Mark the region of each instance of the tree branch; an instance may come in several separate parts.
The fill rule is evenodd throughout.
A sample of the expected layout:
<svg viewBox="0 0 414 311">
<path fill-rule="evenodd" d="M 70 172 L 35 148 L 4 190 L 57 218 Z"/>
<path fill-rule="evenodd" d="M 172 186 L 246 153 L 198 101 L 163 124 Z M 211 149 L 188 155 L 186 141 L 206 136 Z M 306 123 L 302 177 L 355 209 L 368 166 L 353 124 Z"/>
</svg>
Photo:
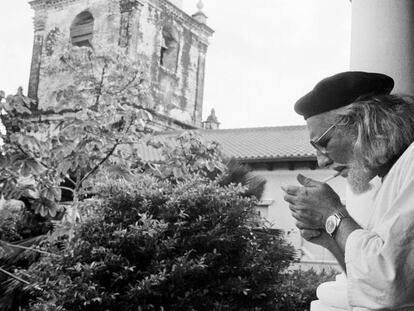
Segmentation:
<svg viewBox="0 0 414 311">
<path fill-rule="evenodd" d="M 4 241 L 1 242 L 4 243 L 8 246 L 8 247 L 20 249 L 31 251 L 35 252 L 52 256 L 58 257 L 58 255 L 48 252 L 36 249 L 31 247 L 27 247 L 25 246 L 12 244 Z"/>
<path fill-rule="evenodd" d="M 76 182 L 68 175 L 70 174 L 68 174 L 64 177 L 69 181 L 75 186 L 76 186 Z"/>
<path fill-rule="evenodd" d="M 76 72 L 76 68 L 69 63 L 67 58 L 66 58 L 63 56 L 61 56 L 59 60 L 66 65 L 71 69 Z"/>
<path fill-rule="evenodd" d="M 114 92 L 107 92 L 112 95 L 114 95 L 112 96 L 118 95 L 124 91 L 136 80 L 139 75 L 139 74 L 137 71 L 136 73 L 131 80 L 126 83 L 124 87 L 121 87 L 118 91 Z"/>
<path fill-rule="evenodd" d="M 73 193 L 74 193 L 74 189 L 68 188 L 70 187 L 59 186 L 58 188 L 63 190 L 67 190 L 72 192 Z"/>
<path fill-rule="evenodd" d="M 1 268 L 0 267 L 0 272 L 1 272 L 18 281 L 23 283 L 27 285 L 31 285 L 30 283 L 11 273 Z"/>
<path fill-rule="evenodd" d="M 16 143 L 17 148 L 25 155 L 29 158 L 34 159 L 35 159 L 35 157 L 31 155 L 23 149 L 20 145 Z M 49 166 L 41 161 L 38 162 L 43 166 L 48 169 L 52 169 Z"/>
<path fill-rule="evenodd" d="M 118 145 L 118 143 L 116 143 L 111 149 L 105 157 L 90 171 L 81 179 L 78 185 L 78 187 L 80 187 L 84 181 L 96 171 L 113 153 L 117 147 Z"/>
<path fill-rule="evenodd" d="M 102 92 L 104 81 L 106 70 L 108 66 L 108 65 L 106 62 L 102 68 L 101 77 L 100 83 L 99 81 L 98 93 L 95 100 L 95 104 L 92 106 L 98 106 L 100 98 L 102 94 Z"/>
</svg>

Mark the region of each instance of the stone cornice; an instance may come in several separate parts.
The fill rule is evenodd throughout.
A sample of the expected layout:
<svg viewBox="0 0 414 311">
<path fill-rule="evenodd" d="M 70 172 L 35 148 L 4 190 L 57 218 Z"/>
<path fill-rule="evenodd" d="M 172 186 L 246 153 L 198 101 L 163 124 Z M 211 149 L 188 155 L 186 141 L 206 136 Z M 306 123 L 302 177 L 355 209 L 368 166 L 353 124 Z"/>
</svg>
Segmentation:
<svg viewBox="0 0 414 311">
<path fill-rule="evenodd" d="M 121 13 L 130 12 L 131 12 L 135 9 L 139 8 L 139 7 L 143 6 L 143 3 L 137 0 L 120 0 L 120 9 Z"/>
<path fill-rule="evenodd" d="M 194 30 L 195 30 L 203 35 L 207 38 L 211 37 L 214 32 L 210 27 L 202 23 L 200 23 L 170 2 L 166 0 L 138 0 L 132 1 L 142 6 L 146 2 L 166 11 L 172 15 L 173 17 Z M 63 5 L 78 2 L 82 0 L 33 0 L 35 1 L 28 2 L 35 11 L 44 9 L 60 7 Z M 121 2 L 120 0 L 117 1 Z"/>
<path fill-rule="evenodd" d="M 155 6 L 165 10 L 169 13 L 176 19 L 186 25 L 191 27 L 191 28 L 196 30 L 207 38 L 211 37 L 214 32 L 210 27 L 204 24 L 197 22 L 194 18 L 187 14 L 185 12 L 178 8 L 170 2 L 166 0 L 146 0 Z"/>
<path fill-rule="evenodd" d="M 77 2 L 81 0 L 35 0 L 30 2 L 29 3 L 34 10 L 38 10 L 56 7 L 56 6 L 60 6 L 64 4 L 67 4 Z"/>
<path fill-rule="evenodd" d="M 34 10 L 39 10 L 58 7 L 63 5 L 78 2 L 82 0 L 34 0 L 30 2 L 29 3 Z M 126 1 L 117 0 L 120 4 L 121 6 L 121 2 L 135 2 L 136 4 L 141 6 L 144 5 L 144 0 L 140 0 Z"/>
</svg>

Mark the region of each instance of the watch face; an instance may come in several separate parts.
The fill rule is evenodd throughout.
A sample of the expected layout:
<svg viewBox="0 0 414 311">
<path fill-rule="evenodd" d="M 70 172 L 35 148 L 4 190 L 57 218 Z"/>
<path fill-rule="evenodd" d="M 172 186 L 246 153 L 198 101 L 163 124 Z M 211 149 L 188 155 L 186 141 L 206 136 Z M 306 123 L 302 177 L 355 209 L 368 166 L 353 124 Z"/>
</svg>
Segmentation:
<svg viewBox="0 0 414 311">
<path fill-rule="evenodd" d="M 335 216 L 329 216 L 326 221 L 325 228 L 327 233 L 331 235 L 332 235 L 336 228 L 337 224 L 337 222 Z"/>
</svg>

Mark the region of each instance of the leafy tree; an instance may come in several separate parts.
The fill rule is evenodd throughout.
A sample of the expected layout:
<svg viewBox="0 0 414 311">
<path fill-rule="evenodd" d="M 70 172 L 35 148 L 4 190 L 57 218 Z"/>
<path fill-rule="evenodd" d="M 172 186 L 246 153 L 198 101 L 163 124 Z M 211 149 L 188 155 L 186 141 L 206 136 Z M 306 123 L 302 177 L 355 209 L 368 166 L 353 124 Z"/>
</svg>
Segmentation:
<svg viewBox="0 0 414 311">
<path fill-rule="evenodd" d="M 146 65 L 139 59 L 130 57 L 123 49 L 115 48 L 108 50 L 73 47 L 69 48 L 60 42 L 46 60 L 41 73 L 49 77 L 48 82 L 63 81 L 45 102 L 37 102 L 23 95 L 21 87 L 16 95 L 8 96 L 0 90 L 0 117 L 6 131 L 1 133 L 0 172 L 0 202 L 11 202 L 15 198 L 24 203 L 25 208 L 15 212 L 5 214 L 7 209 L 2 212 L 6 217 L 1 220 L 0 263 L 0 282 L 6 282 L 0 289 L 0 309 L 6 310 L 11 304 L 8 293 L 8 280 L 3 277 L 10 274 L 15 268 L 24 267 L 31 264 L 37 251 L 23 252 L 23 247 L 31 247 L 40 241 L 36 236 L 45 234 L 53 229 L 52 219 L 61 219 L 65 212 L 60 201 L 69 200 L 73 203 L 67 206 L 70 213 L 66 217 L 70 222 L 56 224 L 55 235 L 62 231 L 72 234 L 73 227 L 70 223 L 80 217 L 78 212 L 82 199 L 88 196 L 97 174 L 103 168 L 110 175 L 119 176 L 128 174 L 128 169 L 139 161 L 134 149 L 135 144 L 148 134 L 146 124 L 153 117 L 144 104 Z"/>
<path fill-rule="evenodd" d="M 109 164 L 114 174 L 125 174 L 137 161 L 137 156 L 133 149 L 134 145 L 147 134 L 146 125 L 152 117 L 143 103 L 145 95 L 145 65 L 135 58 L 130 57 L 124 50 L 117 48 L 102 51 L 95 49 L 74 47 L 67 49 L 63 47 L 54 51 L 48 58 L 42 70 L 43 75 L 51 77 L 49 81 L 64 80 L 65 84 L 56 89 L 51 97 L 51 103 L 36 103 L 23 95 L 20 89 L 16 96 L 0 97 L 1 107 L 6 113 L 0 116 L 7 130 L 2 137 L 4 143 L 0 157 L 0 192 L 6 199 L 26 197 L 36 212 L 43 216 L 55 217 L 58 213 L 63 189 L 73 201 L 75 210 L 81 196 L 85 196 L 90 188 L 92 177 L 103 167 Z"/>
<path fill-rule="evenodd" d="M 167 179 L 173 182 L 179 181 L 186 178 L 189 174 L 197 173 L 209 179 L 213 180 L 220 176 L 218 180 L 221 186 L 225 186 L 232 183 L 241 184 L 247 187 L 245 195 L 249 197 L 253 196 L 261 199 L 266 181 L 254 175 L 249 167 L 240 163 L 234 158 L 227 158 L 221 151 L 221 146 L 216 142 L 204 142 L 201 136 L 195 131 L 187 131 L 178 136 L 174 135 L 161 138 L 150 140 L 148 144 L 157 148 L 161 148 L 161 152 L 163 156 L 163 161 L 155 166 L 150 166 L 154 175 L 162 179 Z"/>
</svg>

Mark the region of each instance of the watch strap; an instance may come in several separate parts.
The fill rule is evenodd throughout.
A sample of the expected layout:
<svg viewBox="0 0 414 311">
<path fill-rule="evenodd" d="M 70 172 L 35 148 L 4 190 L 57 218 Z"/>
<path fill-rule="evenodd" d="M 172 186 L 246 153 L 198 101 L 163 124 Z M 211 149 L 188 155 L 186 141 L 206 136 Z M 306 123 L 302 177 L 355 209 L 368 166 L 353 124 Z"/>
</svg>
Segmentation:
<svg viewBox="0 0 414 311">
<path fill-rule="evenodd" d="M 330 233 L 331 237 L 334 239 L 339 227 L 342 220 L 349 217 L 350 216 L 340 211 L 338 211 L 331 216 L 334 216 L 337 220 L 335 226 L 335 227 L 332 233 Z"/>
</svg>

